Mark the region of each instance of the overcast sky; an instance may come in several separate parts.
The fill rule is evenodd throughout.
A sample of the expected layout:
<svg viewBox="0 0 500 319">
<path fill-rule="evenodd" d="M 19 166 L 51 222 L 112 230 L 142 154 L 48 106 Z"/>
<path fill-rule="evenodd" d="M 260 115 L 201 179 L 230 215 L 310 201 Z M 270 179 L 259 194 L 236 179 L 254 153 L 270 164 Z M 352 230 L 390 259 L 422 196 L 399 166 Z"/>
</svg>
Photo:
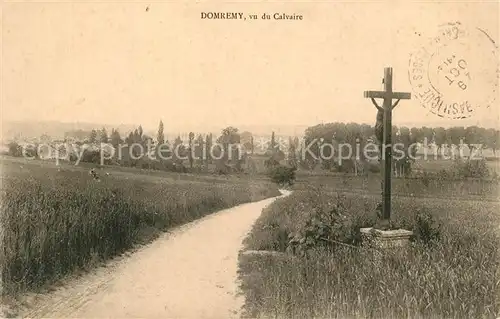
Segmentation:
<svg viewBox="0 0 500 319">
<path fill-rule="evenodd" d="M 363 2 L 239 3 L 235 1 L 183 4 L 175 1 L 93 2 L 74 1 L 35 3 L 3 3 L 2 53 L 2 116 L 4 120 L 51 120 L 108 123 L 140 124 L 153 129 L 162 117 L 167 130 L 202 130 L 206 127 L 260 124 L 306 125 L 337 121 L 374 122 L 375 110 L 369 100 L 363 98 L 363 91 L 380 89 L 384 66 L 394 67 L 394 90 L 411 92 L 408 76 L 409 54 L 419 47 L 423 37 L 434 36 L 437 25 L 457 20 L 467 27 L 484 29 L 498 44 L 499 32 L 498 3 L 443 3 Z M 395 126 L 402 123 L 454 125 L 482 124 L 488 126 L 498 123 L 498 106 L 467 121 L 442 119 L 424 109 L 416 99 L 400 102 L 393 116 Z M 304 15 L 303 21 L 244 21 L 232 20 L 212 21 L 199 19 L 201 11 L 254 13 L 258 15 L 279 12 Z"/>
</svg>

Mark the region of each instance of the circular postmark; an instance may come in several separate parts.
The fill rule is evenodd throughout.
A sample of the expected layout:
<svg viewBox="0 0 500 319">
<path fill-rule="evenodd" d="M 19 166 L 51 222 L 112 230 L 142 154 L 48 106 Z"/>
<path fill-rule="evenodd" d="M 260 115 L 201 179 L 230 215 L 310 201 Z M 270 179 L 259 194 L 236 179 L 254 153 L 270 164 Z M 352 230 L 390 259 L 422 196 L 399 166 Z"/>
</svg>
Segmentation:
<svg viewBox="0 0 500 319">
<path fill-rule="evenodd" d="M 497 97 L 499 73 L 497 47 L 495 43 L 487 33 L 481 29 L 475 28 L 468 29 L 458 22 L 440 25 L 437 34 L 425 45 L 411 55 L 409 63 L 409 79 L 415 96 L 425 108 L 436 115 L 453 119 L 470 118 L 478 109 L 489 108 Z"/>
</svg>

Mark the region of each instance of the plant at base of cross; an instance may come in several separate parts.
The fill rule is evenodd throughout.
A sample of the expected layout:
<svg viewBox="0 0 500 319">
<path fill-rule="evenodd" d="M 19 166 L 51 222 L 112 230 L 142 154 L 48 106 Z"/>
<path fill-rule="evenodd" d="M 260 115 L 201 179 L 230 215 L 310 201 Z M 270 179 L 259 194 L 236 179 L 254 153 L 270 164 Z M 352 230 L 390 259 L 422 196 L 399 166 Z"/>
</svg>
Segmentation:
<svg viewBox="0 0 500 319">
<path fill-rule="evenodd" d="M 416 214 L 414 220 L 414 227 L 415 239 L 419 242 L 428 247 L 429 247 L 438 242 L 441 238 L 441 231 L 442 225 L 436 221 L 432 214 L 428 211 L 424 209 L 420 209 Z"/>
<path fill-rule="evenodd" d="M 344 196 L 338 195 L 336 204 L 321 202 L 321 194 L 317 194 L 318 198 L 317 204 L 313 211 L 304 222 L 303 227 L 298 227 L 298 231 L 289 234 L 287 252 L 301 256 L 307 256 L 308 251 L 319 248 L 331 250 L 343 245 L 353 246 L 361 243 L 361 236 L 358 225 L 361 222 L 353 218 L 348 214 Z"/>
</svg>

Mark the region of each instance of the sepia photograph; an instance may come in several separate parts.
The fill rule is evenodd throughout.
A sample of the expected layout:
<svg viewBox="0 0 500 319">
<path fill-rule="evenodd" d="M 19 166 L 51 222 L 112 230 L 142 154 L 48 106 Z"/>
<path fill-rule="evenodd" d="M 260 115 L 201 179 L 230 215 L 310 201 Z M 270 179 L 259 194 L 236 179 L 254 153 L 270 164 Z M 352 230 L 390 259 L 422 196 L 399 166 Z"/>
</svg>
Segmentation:
<svg viewBox="0 0 500 319">
<path fill-rule="evenodd" d="M 500 1 L 331 1 L 40 0 L 3 0 L 0 4 L 0 106 L 0 318 L 107 318 L 224 319 L 228 318 L 407 319 L 443 318 L 500 319 Z"/>
</svg>

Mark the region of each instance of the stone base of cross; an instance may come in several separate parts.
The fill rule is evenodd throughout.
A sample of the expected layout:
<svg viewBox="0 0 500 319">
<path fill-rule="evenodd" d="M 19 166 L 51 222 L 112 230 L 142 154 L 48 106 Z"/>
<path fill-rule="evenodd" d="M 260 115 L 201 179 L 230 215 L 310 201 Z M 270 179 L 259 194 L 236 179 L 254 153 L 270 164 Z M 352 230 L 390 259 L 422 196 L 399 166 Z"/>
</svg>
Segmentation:
<svg viewBox="0 0 500 319">
<path fill-rule="evenodd" d="M 381 157 L 382 187 L 382 203 L 381 207 L 382 223 L 384 226 L 388 226 L 391 214 L 391 183 L 392 161 L 392 111 L 397 105 L 401 99 L 411 99 L 411 93 L 401 92 L 393 92 L 392 85 L 392 68 L 387 66 L 384 70 L 384 77 L 383 81 L 384 85 L 384 91 L 364 91 L 364 98 L 370 98 L 378 111 L 377 121 L 383 121 L 382 140 L 380 141 L 381 147 L 380 151 Z M 383 99 L 383 105 L 379 106 L 375 100 L 377 98 Z M 392 102 L 393 98 L 397 101 L 393 104 Z"/>
</svg>

